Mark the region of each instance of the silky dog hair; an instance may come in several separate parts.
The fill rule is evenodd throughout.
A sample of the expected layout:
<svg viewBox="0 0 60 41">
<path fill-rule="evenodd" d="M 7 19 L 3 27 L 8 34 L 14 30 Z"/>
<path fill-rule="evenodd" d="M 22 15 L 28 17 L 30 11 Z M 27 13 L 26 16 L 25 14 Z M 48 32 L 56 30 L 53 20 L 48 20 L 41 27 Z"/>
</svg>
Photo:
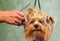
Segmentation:
<svg viewBox="0 0 60 41">
<path fill-rule="evenodd" d="M 52 16 L 49 15 L 44 13 L 43 11 L 40 11 L 35 8 L 30 8 L 26 14 L 25 15 L 25 20 L 24 31 L 24 35 L 27 40 L 36 41 L 48 41 L 49 38 L 52 33 L 53 29 L 53 26 L 55 22 Z"/>
</svg>

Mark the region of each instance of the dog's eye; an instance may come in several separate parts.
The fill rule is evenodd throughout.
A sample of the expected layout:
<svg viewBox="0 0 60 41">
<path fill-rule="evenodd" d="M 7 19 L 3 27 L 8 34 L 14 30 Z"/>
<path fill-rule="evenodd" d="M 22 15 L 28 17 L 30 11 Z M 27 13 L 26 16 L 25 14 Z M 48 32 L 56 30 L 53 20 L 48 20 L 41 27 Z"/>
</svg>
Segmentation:
<svg viewBox="0 0 60 41">
<path fill-rule="evenodd" d="M 31 21 L 30 24 L 35 22 L 33 21 Z"/>
<path fill-rule="evenodd" d="M 42 21 L 38 21 L 41 23 L 44 23 L 43 19 Z"/>
</svg>

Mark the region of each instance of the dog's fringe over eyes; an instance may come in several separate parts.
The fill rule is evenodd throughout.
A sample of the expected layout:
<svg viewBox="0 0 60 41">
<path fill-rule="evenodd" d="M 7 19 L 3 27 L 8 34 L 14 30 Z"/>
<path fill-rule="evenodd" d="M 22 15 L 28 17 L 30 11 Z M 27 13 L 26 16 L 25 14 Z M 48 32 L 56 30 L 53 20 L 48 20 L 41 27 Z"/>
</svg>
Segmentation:
<svg viewBox="0 0 60 41">
<path fill-rule="evenodd" d="M 28 12 L 27 13 L 26 15 L 25 13 L 25 24 L 24 28 L 25 26 L 24 31 L 25 38 L 30 40 L 33 41 L 48 41 L 48 40 L 51 35 L 53 31 L 53 26 L 55 22 L 53 18 L 52 16 L 51 18 L 51 16 L 44 13 L 45 12 L 40 11 L 35 8 L 30 8 Z"/>
</svg>

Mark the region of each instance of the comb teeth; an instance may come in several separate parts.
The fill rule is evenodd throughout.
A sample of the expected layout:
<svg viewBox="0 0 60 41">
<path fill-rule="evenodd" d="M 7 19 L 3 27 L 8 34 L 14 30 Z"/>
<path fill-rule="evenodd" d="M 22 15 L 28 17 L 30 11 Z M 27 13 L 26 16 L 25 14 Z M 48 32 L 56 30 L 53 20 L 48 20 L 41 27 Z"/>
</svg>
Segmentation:
<svg viewBox="0 0 60 41">
<path fill-rule="evenodd" d="M 19 11 L 24 11 L 30 4 L 31 3 L 28 4 Z"/>
</svg>

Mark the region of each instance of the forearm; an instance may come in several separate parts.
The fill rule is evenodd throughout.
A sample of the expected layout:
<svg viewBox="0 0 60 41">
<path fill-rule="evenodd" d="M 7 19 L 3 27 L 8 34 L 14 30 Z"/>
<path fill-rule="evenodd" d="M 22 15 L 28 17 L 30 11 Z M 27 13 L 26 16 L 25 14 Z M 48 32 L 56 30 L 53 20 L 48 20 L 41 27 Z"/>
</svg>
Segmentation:
<svg viewBox="0 0 60 41">
<path fill-rule="evenodd" d="M 0 22 L 3 22 L 3 17 L 4 11 L 0 11 Z"/>
</svg>

